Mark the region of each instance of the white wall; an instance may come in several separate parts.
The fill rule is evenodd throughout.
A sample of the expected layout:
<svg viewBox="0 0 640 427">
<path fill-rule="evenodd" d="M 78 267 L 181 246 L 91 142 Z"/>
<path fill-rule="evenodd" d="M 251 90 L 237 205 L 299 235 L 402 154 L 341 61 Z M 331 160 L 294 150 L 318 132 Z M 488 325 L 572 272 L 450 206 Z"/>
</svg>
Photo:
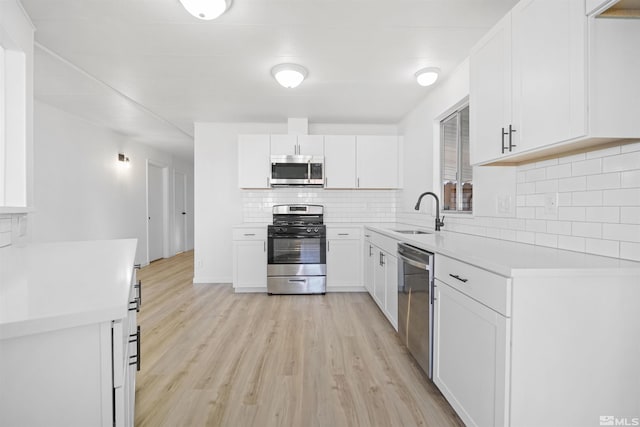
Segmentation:
<svg viewBox="0 0 640 427">
<path fill-rule="evenodd" d="M 188 178 L 188 213 L 190 217 L 188 231 L 188 248 L 193 248 L 193 167 L 191 162 L 179 159 L 141 144 L 128 142 L 125 137 L 40 102 L 35 102 L 34 155 L 34 212 L 30 217 L 31 236 L 34 242 L 51 241 L 126 238 L 138 238 L 136 262 L 143 264 L 147 263 L 146 208 L 146 170 L 147 160 L 166 165 L 169 179 L 168 198 L 169 206 L 173 206 L 173 170 L 185 172 Z M 125 153 L 130 159 L 130 167 L 123 168 L 117 164 L 117 153 Z M 164 254 L 171 257 L 175 252 L 170 246 Z M 172 218 L 169 222 L 168 235 L 172 235 L 173 223 Z"/>
<path fill-rule="evenodd" d="M 232 279 L 232 226 L 245 222 L 270 221 L 269 204 L 274 204 L 276 200 L 296 201 L 303 203 L 311 197 L 316 203 L 322 204 L 330 199 L 336 206 L 341 195 L 320 190 L 309 192 L 302 192 L 291 190 L 257 190 L 247 191 L 238 189 L 238 176 L 237 140 L 239 134 L 287 134 L 287 123 L 195 123 L 195 130 L 195 272 L 194 283 L 230 283 Z M 330 124 L 309 124 L 309 134 L 397 134 L 397 127 L 392 125 Z M 396 191 L 380 192 L 360 191 L 358 203 L 366 207 L 368 198 L 373 203 L 379 202 L 382 206 L 374 206 L 387 212 L 391 209 L 395 210 Z M 254 209 L 253 203 L 261 203 L 261 207 L 256 209 L 256 215 L 251 215 L 250 210 Z M 354 211 L 346 216 L 355 217 L 361 214 Z"/>
</svg>

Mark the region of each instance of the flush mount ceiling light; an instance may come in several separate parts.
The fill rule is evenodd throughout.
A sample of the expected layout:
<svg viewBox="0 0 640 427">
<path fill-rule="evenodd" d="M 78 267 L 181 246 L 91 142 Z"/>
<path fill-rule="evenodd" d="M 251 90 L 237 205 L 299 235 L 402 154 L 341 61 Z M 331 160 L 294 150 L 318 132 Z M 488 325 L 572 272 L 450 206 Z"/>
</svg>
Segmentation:
<svg viewBox="0 0 640 427">
<path fill-rule="evenodd" d="M 273 77 L 277 80 L 279 84 L 286 88 L 294 88 L 301 84 L 307 75 L 307 70 L 303 67 L 296 64 L 286 63 L 288 64 L 280 64 L 273 67 L 271 71 Z"/>
<path fill-rule="evenodd" d="M 221 15 L 231 6 L 232 0 L 179 0 L 183 6 L 190 14 L 199 19 L 206 20 L 211 20 L 215 19 Z"/>
<path fill-rule="evenodd" d="M 424 86 L 429 86 L 436 82 L 439 75 L 440 69 L 436 67 L 428 67 L 422 69 L 415 73 L 416 79 L 419 85 Z"/>
</svg>

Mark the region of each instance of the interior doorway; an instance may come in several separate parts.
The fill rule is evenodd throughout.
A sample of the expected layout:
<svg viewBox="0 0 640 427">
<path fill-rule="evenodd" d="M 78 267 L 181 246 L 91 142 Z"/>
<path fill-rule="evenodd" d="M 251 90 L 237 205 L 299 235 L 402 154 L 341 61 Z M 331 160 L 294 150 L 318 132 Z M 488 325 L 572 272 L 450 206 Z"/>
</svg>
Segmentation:
<svg viewBox="0 0 640 427">
<path fill-rule="evenodd" d="M 174 171 L 174 178 L 174 247 L 176 253 L 184 252 L 187 247 L 186 241 L 187 233 L 187 214 L 186 209 L 187 203 L 186 199 L 187 191 L 187 178 L 185 173 Z"/>
<path fill-rule="evenodd" d="M 165 181 L 166 167 L 148 161 L 147 174 L 147 239 L 148 261 L 151 262 L 163 258 L 165 253 L 165 240 L 166 218 L 165 214 L 166 196 L 166 188 Z"/>
</svg>

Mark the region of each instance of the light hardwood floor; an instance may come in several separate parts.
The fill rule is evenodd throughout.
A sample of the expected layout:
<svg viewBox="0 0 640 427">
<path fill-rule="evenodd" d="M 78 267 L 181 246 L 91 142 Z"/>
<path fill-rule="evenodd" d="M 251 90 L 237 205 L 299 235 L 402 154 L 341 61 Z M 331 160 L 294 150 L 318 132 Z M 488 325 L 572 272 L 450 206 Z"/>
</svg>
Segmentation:
<svg viewBox="0 0 640 427">
<path fill-rule="evenodd" d="M 397 338 L 395 332 L 367 293 L 334 293 L 323 296 L 269 296 L 265 294 L 234 294 L 230 284 L 193 285 L 193 251 L 172 258 L 155 262 L 141 270 L 138 276 L 143 281 L 143 303 L 139 316 L 142 333 L 142 367 L 137 377 L 136 426 L 301 426 L 458 426 L 463 425 L 439 392 L 424 376 Z"/>
</svg>

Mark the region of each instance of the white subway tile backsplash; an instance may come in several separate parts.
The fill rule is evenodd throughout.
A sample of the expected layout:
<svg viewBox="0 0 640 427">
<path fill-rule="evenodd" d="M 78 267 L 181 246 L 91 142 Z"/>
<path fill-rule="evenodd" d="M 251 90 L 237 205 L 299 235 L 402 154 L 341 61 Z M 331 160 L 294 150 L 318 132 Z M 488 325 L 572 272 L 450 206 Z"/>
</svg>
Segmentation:
<svg viewBox="0 0 640 427">
<path fill-rule="evenodd" d="M 572 206 L 602 206 L 603 196 L 602 191 L 586 191 L 584 192 L 572 192 Z"/>
<path fill-rule="evenodd" d="M 640 261 L 640 243 L 620 242 L 620 258 L 633 260 Z"/>
<path fill-rule="evenodd" d="M 602 223 L 577 222 L 572 223 L 572 235 L 577 236 L 583 237 L 602 238 Z"/>
<path fill-rule="evenodd" d="M 518 171 L 517 174 L 517 178 L 516 176 L 517 181 L 515 182 L 520 183 L 525 183 L 526 181 L 526 171 Z"/>
<path fill-rule="evenodd" d="M 586 208 L 582 207 L 559 207 L 558 210 L 559 215 L 558 216 L 559 220 L 576 221 L 584 221 L 586 217 Z"/>
<path fill-rule="evenodd" d="M 603 172 L 612 172 L 629 170 L 640 169 L 640 151 L 636 151 L 615 156 L 604 158 L 603 161 L 602 168 Z"/>
<path fill-rule="evenodd" d="M 603 224 L 603 238 L 613 240 L 632 242 L 640 242 L 640 225 L 628 224 Z"/>
<path fill-rule="evenodd" d="M 586 153 L 586 158 L 588 159 L 612 156 L 620 153 L 621 150 L 619 144 L 618 146 L 614 146 L 602 149 L 600 149 L 592 151 Z"/>
<path fill-rule="evenodd" d="M 640 224 L 640 207 L 620 207 L 620 221 L 618 222 L 629 224 Z"/>
<path fill-rule="evenodd" d="M 587 177 L 587 190 L 611 189 L 615 189 L 620 187 L 621 178 L 620 177 L 620 173 L 610 173 L 606 174 L 591 175 Z"/>
<path fill-rule="evenodd" d="M 535 234 L 534 232 L 524 231 L 517 231 L 516 234 L 516 241 L 523 243 L 534 244 L 535 242 Z"/>
<path fill-rule="evenodd" d="M 536 193 L 548 193 L 557 192 L 558 190 L 558 180 L 554 179 L 550 180 L 547 180 L 539 181 L 535 183 L 536 187 L 535 188 Z"/>
<path fill-rule="evenodd" d="M 586 221 L 594 222 L 607 223 L 616 223 L 620 222 L 620 208 L 616 207 L 586 207 Z"/>
<path fill-rule="evenodd" d="M 578 191 L 582 191 L 586 190 L 586 177 L 582 176 L 583 177 L 576 177 L 559 179 L 559 191 L 561 192 Z"/>
<path fill-rule="evenodd" d="M 539 232 L 546 232 L 547 228 L 546 220 L 542 220 L 532 219 L 530 220 L 526 220 L 525 225 L 525 227 L 526 231 Z"/>
<path fill-rule="evenodd" d="M 563 249 L 581 252 L 584 252 L 586 244 L 585 242 L 585 238 L 580 237 L 566 236 L 558 236 L 558 248 Z"/>
<path fill-rule="evenodd" d="M 542 194 L 535 194 L 533 195 L 529 195 L 525 196 L 525 206 L 532 207 L 539 207 L 544 206 L 544 195 Z"/>
<path fill-rule="evenodd" d="M 572 174 L 572 168 L 571 163 L 567 163 L 559 165 L 547 167 L 546 177 L 549 179 L 561 178 L 570 177 Z"/>
<path fill-rule="evenodd" d="M 516 214 L 518 218 L 530 219 L 534 219 L 535 217 L 535 208 L 533 207 L 517 207 L 516 210 Z"/>
<path fill-rule="evenodd" d="M 542 180 L 546 179 L 546 169 L 542 168 L 538 169 L 533 169 L 526 172 L 525 181 L 528 182 L 533 182 Z"/>
<path fill-rule="evenodd" d="M 636 151 L 640 151 L 640 141 L 637 142 L 629 143 L 621 146 L 621 153 L 627 153 Z"/>
<path fill-rule="evenodd" d="M 606 256 L 613 257 L 619 257 L 620 253 L 620 242 L 611 240 L 593 239 L 585 239 L 585 252 Z"/>
<path fill-rule="evenodd" d="M 632 189 L 623 189 L 611 190 L 604 192 L 603 205 L 608 206 L 640 206 L 640 188 L 636 188 Z"/>
<path fill-rule="evenodd" d="M 572 231 L 572 223 L 569 221 L 547 221 L 547 233 L 558 235 L 571 235 Z"/>
<path fill-rule="evenodd" d="M 575 162 L 571 164 L 572 172 L 572 176 L 578 176 L 591 175 L 600 173 L 602 168 L 601 164 L 602 160 L 599 158 L 596 159 L 586 160 L 585 161 Z"/>
<path fill-rule="evenodd" d="M 535 183 L 531 182 L 529 183 L 519 183 L 516 188 L 517 190 L 517 194 L 520 195 L 535 194 L 536 190 L 536 188 Z"/>
<path fill-rule="evenodd" d="M 535 238 L 535 245 L 557 248 L 558 244 L 558 235 L 552 234 L 540 233 L 536 233 Z"/>
<path fill-rule="evenodd" d="M 640 166 L 639 164 L 637 170 L 622 172 L 621 183 L 621 188 L 640 188 Z"/>
</svg>

